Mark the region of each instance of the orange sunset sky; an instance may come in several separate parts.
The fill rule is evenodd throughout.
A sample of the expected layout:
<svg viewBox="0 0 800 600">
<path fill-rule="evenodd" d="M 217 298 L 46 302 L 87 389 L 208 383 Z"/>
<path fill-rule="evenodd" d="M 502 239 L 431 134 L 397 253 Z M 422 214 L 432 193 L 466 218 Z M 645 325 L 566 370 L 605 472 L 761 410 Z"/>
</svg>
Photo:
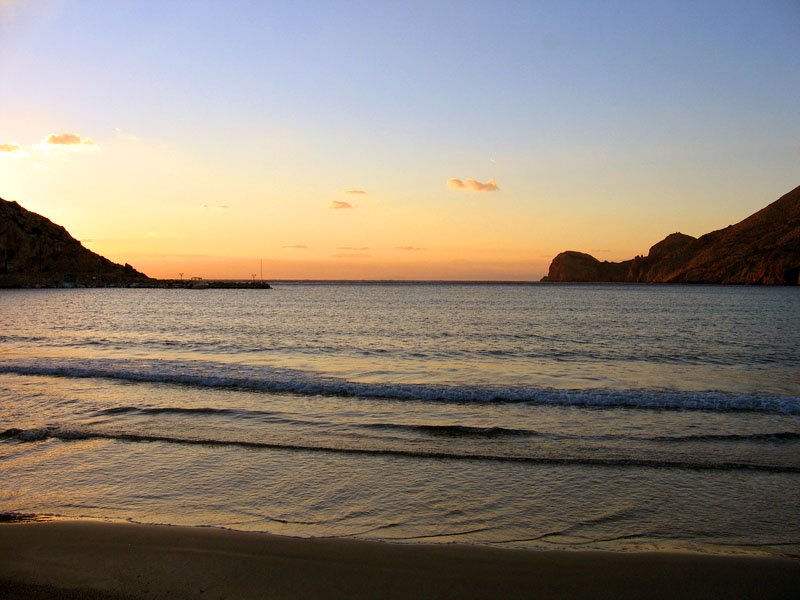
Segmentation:
<svg viewBox="0 0 800 600">
<path fill-rule="evenodd" d="M 607 260 L 629 259 L 675 230 L 698 235 L 740 220 L 800 183 L 800 8 L 796 2 L 419 2 L 343 3 L 0 1 L 0 195 L 63 225 L 90 249 L 156 277 L 248 278 L 264 264 L 264 278 L 538 280 L 556 253 L 574 248 Z"/>
</svg>

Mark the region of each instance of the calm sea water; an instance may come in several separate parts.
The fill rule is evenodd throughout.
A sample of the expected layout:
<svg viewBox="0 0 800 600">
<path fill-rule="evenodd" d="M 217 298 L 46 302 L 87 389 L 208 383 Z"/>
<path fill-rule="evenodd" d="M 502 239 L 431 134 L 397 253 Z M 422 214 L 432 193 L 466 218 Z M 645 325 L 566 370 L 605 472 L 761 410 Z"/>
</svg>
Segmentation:
<svg viewBox="0 0 800 600">
<path fill-rule="evenodd" d="M 516 547 L 636 550 L 677 548 L 710 552 L 762 552 L 800 557 L 800 288 L 597 285 L 283 285 L 271 290 L 0 290 L 0 512 L 226 527 L 300 536 L 347 536 L 400 541 L 455 541 Z"/>
</svg>

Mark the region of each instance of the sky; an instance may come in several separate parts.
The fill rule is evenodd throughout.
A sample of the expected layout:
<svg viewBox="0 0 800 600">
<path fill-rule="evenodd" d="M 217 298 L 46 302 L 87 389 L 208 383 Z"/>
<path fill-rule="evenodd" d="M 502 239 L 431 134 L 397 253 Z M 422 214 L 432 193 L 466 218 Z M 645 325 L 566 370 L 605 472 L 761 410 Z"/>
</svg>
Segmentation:
<svg viewBox="0 0 800 600">
<path fill-rule="evenodd" d="M 390 279 L 539 280 L 556 254 L 567 249 L 587 252 L 602 260 L 630 259 L 674 231 L 697 235 L 737 222 L 800 184 L 800 4 L 797 0 L 705 1 L 347 2 L 0 0 L 0 196 L 62 224 L 89 249 L 156 277 L 250 278 L 255 274 L 266 279 Z"/>
</svg>

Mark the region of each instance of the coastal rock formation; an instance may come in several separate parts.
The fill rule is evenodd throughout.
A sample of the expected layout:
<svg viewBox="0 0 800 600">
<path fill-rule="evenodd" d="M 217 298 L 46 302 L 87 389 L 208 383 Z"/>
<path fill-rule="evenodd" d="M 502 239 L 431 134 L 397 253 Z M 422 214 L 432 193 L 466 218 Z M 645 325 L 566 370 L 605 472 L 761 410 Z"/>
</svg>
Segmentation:
<svg viewBox="0 0 800 600">
<path fill-rule="evenodd" d="M 46 218 L 23 208 L 17 203 L 0 199 L 0 287 L 22 287 L 125 286 L 133 284 L 147 284 L 152 280 L 129 265 L 119 265 L 87 249 L 61 226 L 53 223 Z"/>
<path fill-rule="evenodd" d="M 627 271 L 626 267 L 631 261 L 624 263 L 614 263 L 606 261 L 602 262 L 588 254 L 575 251 L 565 251 L 556 256 L 551 263 L 548 276 L 542 280 L 547 281 L 590 282 L 620 282 L 625 281 Z"/>
<path fill-rule="evenodd" d="M 673 233 L 650 248 L 648 255 L 621 262 L 600 261 L 587 254 L 574 251 L 562 252 L 553 259 L 548 274 L 542 281 L 559 282 L 625 282 L 680 283 L 757 284 L 800 285 L 800 186 L 776 201 L 737 224 L 696 238 L 682 233 Z"/>
</svg>

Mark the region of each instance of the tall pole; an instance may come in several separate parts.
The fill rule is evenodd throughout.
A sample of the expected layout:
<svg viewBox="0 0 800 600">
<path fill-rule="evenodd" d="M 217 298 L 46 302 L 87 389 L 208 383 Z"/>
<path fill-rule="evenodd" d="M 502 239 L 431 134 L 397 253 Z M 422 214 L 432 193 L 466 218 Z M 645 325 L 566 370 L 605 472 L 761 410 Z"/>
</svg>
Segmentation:
<svg viewBox="0 0 800 600">
<path fill-rule="evenodd" d="M 260 276 L 262 283 L 263 281 L 263 259 L 260 259 Z"/>
</svg>

